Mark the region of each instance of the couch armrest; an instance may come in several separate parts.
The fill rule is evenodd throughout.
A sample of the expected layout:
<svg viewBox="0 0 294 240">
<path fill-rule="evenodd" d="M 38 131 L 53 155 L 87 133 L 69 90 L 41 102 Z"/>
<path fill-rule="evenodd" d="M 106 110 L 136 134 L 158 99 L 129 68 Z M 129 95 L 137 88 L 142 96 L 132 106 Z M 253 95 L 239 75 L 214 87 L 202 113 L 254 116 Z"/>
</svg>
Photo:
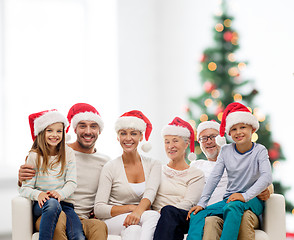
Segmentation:
<svg viewBox="0 0 294 240">
<path fill-rule="evenodd" d="M 285 205 L 285 199 L 283 195 L 279 194 L 271 194 L 270 198 L 265 202 L 264 223 L 264 230 L 268 235 L 270 240 L 278 240 L 276 239 L 282 240 L 286 239 L 286 226 Z"/>
<path fill-rule="evenodd" d="M 30 240 L 32 239 L 33 229 L 32 208 L 32 204 L 31 200 L 18 196 L 19 197 L 14 197 L 12 200 L 12 240 Z"/>
</svg>

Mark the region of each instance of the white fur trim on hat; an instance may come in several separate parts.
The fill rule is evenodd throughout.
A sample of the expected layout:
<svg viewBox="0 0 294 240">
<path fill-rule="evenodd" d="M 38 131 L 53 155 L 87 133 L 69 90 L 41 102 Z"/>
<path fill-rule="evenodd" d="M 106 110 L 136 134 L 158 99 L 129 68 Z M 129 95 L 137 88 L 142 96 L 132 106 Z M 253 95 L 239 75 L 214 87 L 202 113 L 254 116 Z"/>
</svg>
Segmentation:
<svg viewBox="0 0 294 240">
<path fill-rule="evenodd" d="M 190 136 L 190 132 L 187 128 L 179 126 L 172 125 L 169 125 L 165 126 L 162 130 L 162 136 L 171 135 L 180 136 L 189 138 Z"/>
<path fill-rule="evenodd" d="M 68 122 L 66 118 L 61 114 L 57 111 L 49 111 L 47 112 L 46 112 L 41 116 L 35 119 L 34 122 L 34 135 L 36 136 L 50 125 L 55 123 L 59 122 L 63 123 L 65 128 L 68 126 Z"/>
<path fill-rule="evenodd" d="M 239 123 L 244 123 L 252 126 L 255 130 L 256 132 L 259 128 L 259 123 L 255 116 L 251 113 L 249 112 L 245 112 L 239 111 L 237 112 L 233 112 L 228 115 L 226 119 L 226 125 L 225 129 L 227 134 L 229 135 L 229 132 L 232 126 Z"/>
<path fill-rule="evenodd" d="M 100 134 L 101 133 L 104 127 L 104 124 L 102 119 L 98 114 L 91 112 L 82 112 L 73 116 L 72 120 L 71 120 L 73 128 L 75 129 L 80 121 L 92 121 L 96 122 L 99 126 L 100 130 Z"/>
<path fill-rule="evenodd" d="M 197 130 L 197 141 L 199 140 L 199 136 L 201 132 L 207 129 L 214 129 L 218 131 L 219 133 L 220 125 L 218 122 L 214 121 L 205 121 L 203 122 L 202 122 L 198 125 Z"/>
<path fill-rule="evenodd" d="M 137 117 L 129 116 L 123 116 L 118 119 L 115 124 L 115 131 L 117 132 L 122 129 L 133 129 L 137 130 L 141 132 L 144 132 L 146 129 L 146 125 L 145 121 Z"/>
</svg>

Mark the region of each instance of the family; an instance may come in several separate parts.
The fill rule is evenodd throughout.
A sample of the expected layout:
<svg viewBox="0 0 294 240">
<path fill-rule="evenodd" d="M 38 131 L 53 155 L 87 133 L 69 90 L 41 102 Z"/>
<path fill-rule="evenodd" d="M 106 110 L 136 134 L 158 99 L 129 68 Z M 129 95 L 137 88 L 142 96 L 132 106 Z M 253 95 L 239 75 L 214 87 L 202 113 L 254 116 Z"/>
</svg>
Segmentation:
<svg viewBox="0 0 294 240">
<path fill-rule="evenodd" d="M 228 105 L 224 111 L 221 124 L 214 121 L 205 121 L 198 125 L 196 134 L 189 123 L 177 117 L 161 130 L 166 154 L 169 159 L 168 164 L 164 165 L 159 161 L 146 157 L 137 151 L 138 146 L 145 137 L 146 143 L 152 131 L 152 124 L 142 112 L 137 110 L 126 112 L 117 119 L 114 126 L 122 151 L 122 155 L 112 160 L 97 151 L 95 144 L 103 129 L 104 123 L 98 111 L 91 105 L 84 103 L 77 103 L 71 107 L 66 118 L 55 109 L 31 114 L 29 120 L 33 144 L 25 163 L 19 170 L 19 194 L 33 200 L 33 214 L 35 230 L 39 232 L 39 239 L 85 239 L 106 240 L 108 235 L 118 235 L 127 240 L 162 240 L 169 239 L 182 240 L 187 233 L 187 240 L 198 239 L 255 239 L 254 228 L 257 228 L 264 208 L 264 203 L 273 191 L 271 187 L 271 168 L 266 148 L 262 145 L 251 141 L 252 134 L 259 129 L 259 123 L 245 105 L 235 102 Z M 194 147 L 196 139 L 208 160 L 195 160 Z M 71 125 L 76 135 L 76 141 L 67 145 L 65 140 Z M 232 137 L 233 143 L 225 144 L 224 137 L 225 133 Z M 191 152 L 188 157 L 190 165 L 186 161 L 186 151 L 189 146 Z"/>
</svg>

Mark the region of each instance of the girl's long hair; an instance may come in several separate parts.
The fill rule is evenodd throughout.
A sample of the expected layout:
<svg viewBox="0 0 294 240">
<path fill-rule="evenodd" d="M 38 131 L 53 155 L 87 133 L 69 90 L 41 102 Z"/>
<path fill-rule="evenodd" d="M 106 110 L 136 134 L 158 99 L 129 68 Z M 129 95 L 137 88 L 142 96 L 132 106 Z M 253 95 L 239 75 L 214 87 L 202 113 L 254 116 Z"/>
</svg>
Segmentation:
<svg viewBox="0 0 294 240">
<path fill-rule="evenodd" d="M 48 169 L 53 169 L 55 165 L 61 164 L 61 168 L 59 173 L 56 175 L 59 176 L 59 177 L 63 175 L 65 168 L 66 163 L 65 142 L 65 130 L 63 126 L 62 140 L 56 147 L 57 153 L 56 155 L 57 161 L 53 161 L 50 165 L 49 162 L 50 154 L 49 146 L 45 139 L 45 132 L 47 128 L 39 133 L 34 141 L 30 151 L 38 153 L 37 154 L 37 159 L 36 166 L 38 170 L 43 172 L 44 173 L 48 173 Z M 42 164 L 41 161 L 41 156 L 43 159 Z"/>
</svg>

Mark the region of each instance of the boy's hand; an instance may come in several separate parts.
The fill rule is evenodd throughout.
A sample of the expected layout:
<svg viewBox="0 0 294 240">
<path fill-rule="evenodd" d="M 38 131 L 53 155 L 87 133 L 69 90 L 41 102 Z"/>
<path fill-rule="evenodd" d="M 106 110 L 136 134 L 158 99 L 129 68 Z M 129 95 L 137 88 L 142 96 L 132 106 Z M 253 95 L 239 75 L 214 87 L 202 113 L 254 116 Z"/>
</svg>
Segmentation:
<svg viewBox="0 0 294 240">
<path fill-rule="evenodd" d="M 42 208 L 44 204 L 48 199 L 49 201 L 49 197 L 50 198 L 48 194 L 44 192 L 41 192 L 38 196 L 38 203 L 40 207 L 41 208 Z"/>
<path fill-rule="evenodd" d="M 204 209 L 203 207 L 197 205 L 197 206 L 192 207 L 189 211 L 187 216 L 186 220 L 189 220 L 191 213 L 194 212 L 193 214 L 195 215 L 196 214 L 200 211 Z"/>
<path fill-rule="evenodd" d="M 61 199 L 61 195 L 56 191 L 54 190 L 52 191 L 47 191 L 48 196 L 52 197 L 58 200 L 59 203 Z"/>
<path fill-rule="evenodd" d="M 240 201 L 245 202 L 245 200 L 242 194 L 240 193 L 234 193 L 231 195 L 230 196 L 227 201 L 227 203 L 232 202 L 230 201 L 235 201 L 239 200 Z"/>
</svg>

